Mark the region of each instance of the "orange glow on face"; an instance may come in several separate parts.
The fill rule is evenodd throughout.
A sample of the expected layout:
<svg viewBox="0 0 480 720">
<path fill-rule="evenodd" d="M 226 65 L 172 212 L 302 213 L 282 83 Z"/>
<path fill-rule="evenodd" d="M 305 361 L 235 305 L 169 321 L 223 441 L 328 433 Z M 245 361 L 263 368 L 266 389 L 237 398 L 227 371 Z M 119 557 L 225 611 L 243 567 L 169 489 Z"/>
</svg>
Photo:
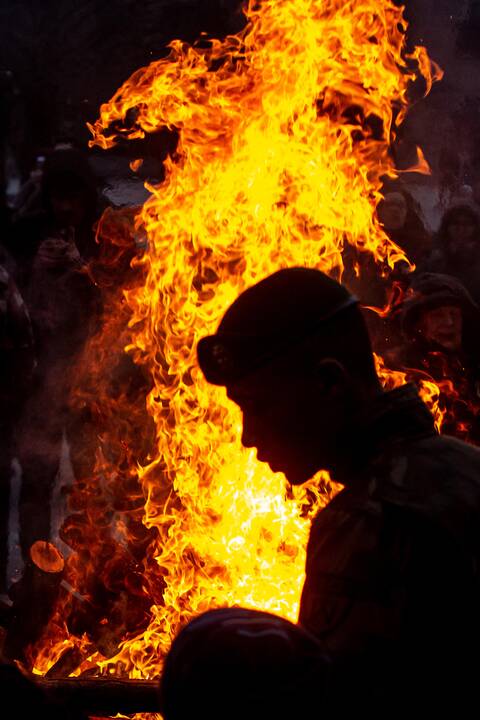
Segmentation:
<svg viewBox="0 0 480 720">
<path fill-rule="evenodd" d="M 428 87 L 439 74 L 421 47 L 407 56 L 404 45 L 406 26 L 401 10 L 389 0 L 283 0 L 249 2 L 246 28 L 239 34 L 193 47 L 173 41 L 170 56 L 136 72 L 101 109 L 100 119 L 91 127 L 95 144 L 108 149 L 120 136 L 131 140 L 165 127 L 178 134 L 177 152 L 165 162 L 165 180 L 151 192 L 135 223 L 148 236 L 148 250 L 138 264 L 145 281 L 124 290 L 120 307 L 128 309 L 127 352 L 148 373 L 152 386 L 145 403 L 155 426 L 155 449 L 141 467 L 132 463 L 129 472 L 139 478 L 145 498 L 143 523 L 154 533 L 142 560 L 142 592 L 153 599 L 149 629 L 125 640 L 119 652 L 110 661 L 94 654 L 87 663 L 98 664 L 103 672 L 125 672 L 136 678 L 158 675 L 162 657 L 180 626 L 193 616 L 214 606 L 239 605 L 271 611 L 295 621 L 304 577 L 305 551 L 311 518 L 337 491 L 324 472 L 304 486 L 287 492 L 284 476 L 273 473 L 240 445 L 241 417 L 222 389 L 207 385 L 196 363 L 198 339 L 214 331 L 227 307 L 245 288 L 280 268 L 297 265 L 319 268 L 340 279 L 342 272 L 342 250 L 350 245 L 388 268 L 404 258 L 402 251 L 387 239 L 375 216 L 383 176 L 395 174 L 390 149 L 396 126 L 406 113 L 408 84 L 420 73 Z M 400 380 L 383 368 L 385 384 Z M 102 473 L 116 473 L 102 456 Z"/>
</svg>

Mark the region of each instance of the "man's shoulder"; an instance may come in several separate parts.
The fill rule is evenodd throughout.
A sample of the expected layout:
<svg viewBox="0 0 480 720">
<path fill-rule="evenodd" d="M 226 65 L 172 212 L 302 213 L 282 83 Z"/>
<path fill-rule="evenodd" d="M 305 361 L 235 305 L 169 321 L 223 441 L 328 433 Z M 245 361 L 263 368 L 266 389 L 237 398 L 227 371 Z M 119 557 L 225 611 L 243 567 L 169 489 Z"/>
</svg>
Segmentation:
<svg viewBox="0 0 480 720">
<path fill-rule="evenodd" d="M 377 527 L 386 523 L 391 515 L 388 508 L 395 508 L 396 522 L 404 515 L 407 524 L 412 516 L 422 518 L 453 535 L 462 544 L 480 543 L 480 449 L 449 436 L 432 435 L 402 445 L 379 458 L 371 467 L 368 480 L 363 492 L 347 489 L 341 492 L 319 513 L 314 523 L 316 531 L 321 533 L 328 532 L 328 527 L 336 528 L 354 524 L 365 529 Z"/>
<path fill-rule="evenodd" d="M 392 453 L 389 463 L 390 471 L 387 475 L 387 488 L 391 485 L 405 488 L 409 491 L 421 496 L 425 494 L 458 491 L 465 487 L 471 488 L 471 492 L 480 498 L 480 448 L 450 436 L 442 435 L 432 435 L 417 440 L 402 447 L 396 453 Z"/>
<path fill-rule="evenodd" d="M 444 529 L 461 544 L 480 546 L 480 449 L 450 436 L 431 435 L 414 441 L 402 446 L 380 461 L 372 476 L 373 487 L 372 496 L 378 498 L 382 505 L 394 506 L 421 517 Z"/>
</svg>

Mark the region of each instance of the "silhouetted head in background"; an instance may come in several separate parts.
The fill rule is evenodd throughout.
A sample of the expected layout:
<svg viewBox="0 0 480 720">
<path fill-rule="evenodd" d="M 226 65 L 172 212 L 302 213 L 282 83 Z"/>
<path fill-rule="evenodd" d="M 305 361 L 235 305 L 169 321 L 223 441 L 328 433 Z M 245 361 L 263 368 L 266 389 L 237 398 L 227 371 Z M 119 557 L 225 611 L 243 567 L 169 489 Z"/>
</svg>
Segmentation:
<svg viewBox="0 0 480 720">
<path fill-rule="evenodd" d="M 462 264 L 477 261 L 480 257 L 480 218 L 475 209 L 468 204 L 462 204 L 450 208 L 443 217 L 438 234 L 438 244 L 443 250 L 448 258 L 458 264 Z"/>
<path fill-rule="evenodd" d="M 392 185 L 385 193 L 377 208 L 378 219 L 390 239 L 403 249 L 409 260 L 417 265 L 424 261 L 430 251 L 431 243 L 430 233 L 426 229 L 419 204 L 407 190 Z"/>
<path fill-rule="evenodd" d="M 406 199 L 403 193 L 398 191 L 386 193 L 383 199 L 379 204 L 378 209 L 378 215 L 380 221 L 386 230 L 398 230 L 404 226 L 407 218 L 408 208 Z"/>
</svg>

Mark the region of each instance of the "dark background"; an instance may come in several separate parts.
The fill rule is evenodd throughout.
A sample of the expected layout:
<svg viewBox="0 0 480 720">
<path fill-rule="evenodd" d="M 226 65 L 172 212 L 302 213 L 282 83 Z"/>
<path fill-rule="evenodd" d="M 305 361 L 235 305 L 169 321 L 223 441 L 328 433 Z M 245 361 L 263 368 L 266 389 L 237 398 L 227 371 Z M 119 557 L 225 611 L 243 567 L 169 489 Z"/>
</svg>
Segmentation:
<svg viewBox="0 0 480 720">
<path fill-rule="evenodd" d="M 79 143 L 86 143 L 90 136 L 84 123 L 97 119 L 99 105 L 110 97 L 120 85 L 134 70 L 166 54 L 167 43 L 177 37 L 193 41 L 202 30 L 219 36 L 238 28 L 240 17 L 235 11 L 236 0 L 77 0 L 0 0 L 0 70 L 10 70 L 14 94 L 13 142 L 24 173 L 29 168 L 38 149 L 64 139 L 73 139 Z"/>
<path fill-rule="evenodd" d="M 203 31 L 219 36 L 238 30 L 242 22 L 237 0 L 75 0 L 0 0 L 0 68 L 3 72 L 4 96 L 10 94 L 10 141 L 23 176 L 27 175 L 38 151 L 64 139 L 85 145 L 89 137 L 85 123 L 96 119 L 99 107 L 135 69 L 165 54 L 167 42 L 177 37 L 192 41 Z M 430 55 L 445 69 L 445 79 L 435 87 L 428 99 L 417 104 L 411 113 L 404 130 L 405 147 L 416 143 L 422 145 L 435 172 L 443 172 L 443 166 L 459 163 L 468 180 L 477 170 L 477 148 L 480 144 L 480 0 L 407 0 L 407 16 L 410 22 L 409 40 L 427 45 Z"/>
</svg>

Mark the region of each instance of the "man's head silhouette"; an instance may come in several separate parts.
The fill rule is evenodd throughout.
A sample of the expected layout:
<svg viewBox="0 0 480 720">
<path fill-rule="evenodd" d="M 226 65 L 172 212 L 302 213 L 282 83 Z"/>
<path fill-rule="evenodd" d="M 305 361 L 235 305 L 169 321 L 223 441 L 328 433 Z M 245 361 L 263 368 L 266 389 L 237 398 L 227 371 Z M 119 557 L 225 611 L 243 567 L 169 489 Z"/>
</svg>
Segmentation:
<svg viewBox="0 0 480 720">
<path fill-rule="evenodd" d="M 291 484 L 302 484 L 321 469 L 334 470 L 342 464 L 345 440 L 354 433 L 372 398 L 381 392 L 367 330 L 356 299 L 340 284 L 318 270 L 302 268 L 290 268 L 276 272 L 243 292 L 226 312 L 215 334 L 201 340 L 198 347 L 199 364 L 208 382 L 225 386 L 229 397 L 238 404 L 243 413 L 242 445 L 256 448 L 258 459 L 268 463 L 273 470 L 284 472 Z"/>
</svg>

